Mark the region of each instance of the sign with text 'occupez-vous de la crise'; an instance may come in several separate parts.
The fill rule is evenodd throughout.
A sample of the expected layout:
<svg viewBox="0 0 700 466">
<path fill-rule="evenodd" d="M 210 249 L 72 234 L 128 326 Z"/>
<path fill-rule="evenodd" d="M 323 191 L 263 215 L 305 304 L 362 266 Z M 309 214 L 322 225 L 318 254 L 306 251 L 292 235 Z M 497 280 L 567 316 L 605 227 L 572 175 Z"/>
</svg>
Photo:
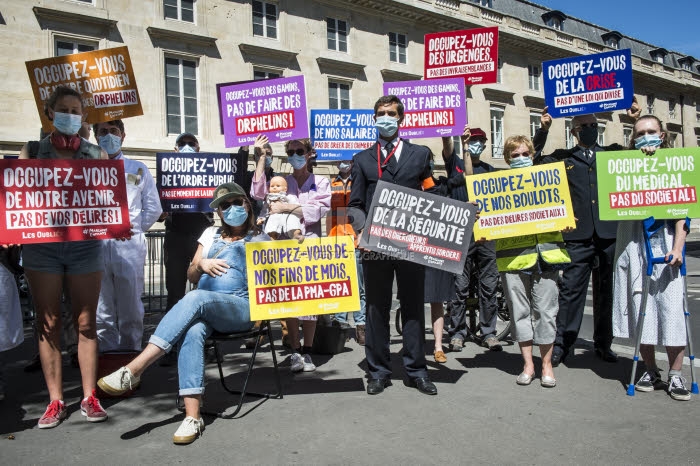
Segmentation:
<svg viewBox="0 0 700 466">
<path fill-rule="evenodd" d="M 170 152 L 168 153 L 157 153 L 156 182 L 164 212 L 211 212 L 209 205 L 216 187 L 223 183 L 234 182 L 244 187 L 247 165 L 245 154 L 209 153 L 184 153 Z"/>
<path fill-rule="evenodd" d="M 652 216 L 657 219 L 690 218 L 700 218 L 700 206 L 697 195 L 697 186 L 700 179 L 700 148 L 682 148 L 660 149 L 651 157 L 639 151 L 596 152 L 596 158 L 600 215 L 601 220 L 642 220 Z"/>
<path fill-rule="evenodd" d="M 267 136 L 270 142 L 278 142 L 309 137 L 309 132 L 304 75 L 248 82 L 219 86 L 219 102 L 226 147 L 235 147 L 253 144 L 259 133 Z"/>
<path fill-rule="evenodd" d="M 436 80 L 390 82 L 384 82 L 383 89 L 385 95 L 394 95 L 400 98 L 404 106 L 404 119 L 400 127 L 399 135 L 403 138 L 420 138 L 441 137 L 461 135 L 467 122 L 467 112 L 464 83 L 462 78 L 449 78 Z"/>
<path fill-rule="evenodd" d="M 375 126 L 373 109 L 339 109 L 337 110 L 311 110 L 311 141 L 316 152 L 317 162 L 329 162 L 345 160 L 351 160 L 356 153 L 369 147 L 377 140 L 377 130 Z"/>
<path fill-rule="evenodd" d="M 555 118 L 620 110 L 625 110 L 631 106 L 634 97 L 631 55 L 629 48 L 608 52 L 542 62 L 542 72 L 546 105 L 551 116 Z"/>
<path fill-rule="evenodd" d="M 122 238 L 128 236 L 130 221 L 123 160 L 61 160 L 57 159 L 29 160 L 1 159 L 0 166 L 0 242 L 4 244 L 25 244 Z"/>
<path fill-rule="evenodd" d="M 424 75 L 426 79 L 435 79 L 451 77 L 462 77 L 467 85 L 497 83 L 498 57 L 498 27 L 474 28 L 473 29 L 426 34 L 424 44 L 425 55 L 424 68 Z"/>
</svg>

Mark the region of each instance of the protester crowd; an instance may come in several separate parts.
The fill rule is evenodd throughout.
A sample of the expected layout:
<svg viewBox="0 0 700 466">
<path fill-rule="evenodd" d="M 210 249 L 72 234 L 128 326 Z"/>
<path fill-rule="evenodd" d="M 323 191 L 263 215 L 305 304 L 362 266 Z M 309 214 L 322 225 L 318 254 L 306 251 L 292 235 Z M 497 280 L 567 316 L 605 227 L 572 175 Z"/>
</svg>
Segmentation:
<svg viewBox="0 0 700 466">
<path fill-rule="evenodd" d="M 68 415 L 62 389 L 61 304 L 65 293 L 72 308 L 71 317 L 78 335 L 77 354 L 82 380 L 81 414 L 92 423 L 108 419 L 97 397 L 96 387 L 113 396 L 138 387 L 146 368 L 167 353 L 178 351 L 179 394 L 184 398 L 186 417 L 173 436 L 174 443 L 192 443 L 205 427 L 200 412 L 204 388 L 205 340 L 213 331 L 230 332 L 252 329 L 246 275 L 245 242 L 290 239 L 301 241 L 322 236 L 350 235 L 358 246 L 363 224 L 356 219 L 367 215 L 378 180 L 470 203 L 465 187 L 468 177 L 496 170 L 479 159 L 489 141 L 484 130 L 467 126 L 462 136 L 463 154 L 457 154 L 451 138 L 443 138 L 442 154 L 447 176 L 437 177 L 433 171 L 435 156 L 428 148 L 399 137 L 405 106 L 396 96 L 383 96 L 373 105 L 378 137 L 376 144 L 337 164 L 338 174 L 331 179 L 313 174 L 314 153 L 309 139 L 287 141 L 284 148 L 293 172 L 280 177 L 271 169 L 272 149 L 264 136 L 256 139 L 253 156 L 256 166 L 241 185 L 227 182 L 216 188 L 210 206 L 221 222 L 218 228 L 209 213 L 163 213 L 154 181 L 144 164 L 124 157 L 121 148 L 127 132 L 120 119 L 93 126 L 96 145 L 79 135 L 84 122 L 81 94 L 66 87 L 57 87 L 45 111 L 56 129 L 37 144 L 26 144 L 20 159 L 123 159 L 132 231 L 126 237 L 107 241 L 55 242 L 22 246 L 22 258 L 35 306 L 39 355 L 50 401 L 38 424 L 39 429 L 58 426 Z M 489 351 L 500 351 L 503 345 L 496 336 L 496 289 L 500 279 L 510 314 L 512 336 L 521 351 L 524 366 L 514 382 L 526 386 L 539 377 L 541 386 L 551 388 L 559 384 L 553 369 L 572 357 L 583 317 L 589 280 L 593 277 L 594 346 L 597 357 L 610 364 L 618 360 L 611 347 L 614 336 L 634 337 L 642 290 L 640 278 L 647 264 L 642 249 L 643 223 L 601 221 L 597 202 L 596 153 L 624 149 L 618 145 L 603 147 L 597 143 L 598 127 L 595 115 L 575 116 L 571 124 L 576 146 L 543 154 L 551 119 L 545 109 L 535 138 L 512 134 L 504 143 L 504 158 L 511 170 L 561 161 L 566 167 L 577 227 L 568 230 L 489 241 L 479 237 L 470 241 L 463 273 L 458 275 L 358 248 L 356 254 L 361 309 L 343 309 L 332 317 L 332 324 L 347 329 L 351 313 L 358 343 L 364 346 L 368 369 L 367 394 L 378 395 L 391 385 L 390 318 L 394 278 L 398 285 L 403 341 L 403 362 L 408 385 L 429 396 L 439 393 L 427 369 L 424 302 L 430 304 L 434 337 L 433 360 L 445 364 L 450 352 L 461 352 L 466 339 L 466 302 L 471 278 L 478 278 L 480 343 Z M 641 351 L 646 370 L 635 386 L 641 392 L 664 386 L 674 400 L 690 400 L 681 369 L 686 341 L 682 305 L 684 283 L 680 271 L 689 221 L 659 221 L 656 229 L 663 233 L 665 262 L 654 269 Z M 167 312 L 143 350 L 143 272 L 146 253 L 144 234 L 158 220 L 165 222 L 165 266 L 168 297 Z M 12 275 L 17 245 L 3 245 L 3 265 L 0 269 L 0 352 L 22 343 L 21 313 Z M 315 371 L 312 346 L 318 317 L 286 318 L 283 343 L 289 347 L 292 372 Z M 628 113 L 636 118 L 632 146 L 653 158 L 656 148 L 668 146 L 662 123 L 654 116 L 640 116 L 635 106 Z M 135 357 L 118 370 L 97 380 L 98 352 L 131 351 Z M 669 360 L 668 383 L 664 384 L 654 356 L 654 345 L 665 345 Z M 192 133 L 178 135 L 175 150 L 181 153 L 200 151 L 199 142 Z M 534 366 L 533 345 L 540 347 L 541 369 Z M 186 281 L 198 286 L 186 294 Z M 443 347 L 443 332 L 448 334 L 449 347 Z"/>
</svg>

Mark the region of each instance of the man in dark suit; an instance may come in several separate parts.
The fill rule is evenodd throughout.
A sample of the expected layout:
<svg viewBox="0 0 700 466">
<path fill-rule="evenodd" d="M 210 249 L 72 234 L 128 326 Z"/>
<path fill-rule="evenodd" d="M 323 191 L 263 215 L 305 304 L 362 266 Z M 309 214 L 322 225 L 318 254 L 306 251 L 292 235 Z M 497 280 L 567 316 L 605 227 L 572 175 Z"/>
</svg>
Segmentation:
<svg viewBox="0 0 700 466">
<path fill-rule="evenodd" d="M 622 150 L 622 146 L 615 144 L 604 147 L 597 144 L 598 134 L 598 124 L 595 115 L 580 115 L 573 118 L 571 132 L 578 144 L 574 148 L 557 150 L 550 155 L 538 157 L 534 163 L 548 163 L 562 160 L 565 164 L 576 224 L 576 229 L 563 235 L 571 261 L 564 269 L 560 287 L 556 339 L 551 362 L 556 367 L 569 355 L 578 336 L 583 317 L 588 285 L 595 264 L 598 272 L 593 273 L 594 347 L 597 356 L 607 362 L 617 362 L 617 356 L 610 348 L 613 340 L 612 327 L 612 313 L 613 291 L 612 278 L 617 222 L 600 220 L 599 213 L 596 166 L 596 152 Z M 546 132 L 539 130 L 534 139 L 535 145 L 543 146 Z"/>
<path fill-rule="evenodd" d="M 418 264 L 363 250 L 363 264 L 366 304 L 366 329 L 365 350 L 369 371 L 367 393 L 373 395 L 381 393 L 390 383 L 391 370 L 390 357 L 390 314 L 394 274 L 397 281 L 403 328 L 403 362 L 408 378 L 407 385 L 416 387 L 422 393 L 436 395 L 438 390 L 428 377 L 424 348 L 425 344 L 424 285 L 424 267 Z M 396 96 L 383 96 L 374 105 L 374 115 L 379 135 L 377 143 L 355 155 L 352 173 L 353 182 L 348 206 L 350 211 L 357 208 L 368 214 L 377 181 L 382 180 L 412 189 L 434 191 L 434 185 L 430 165 L 430 152 L 428 148 L 411 144 L 399 138 L 399 127 L 404 117 L 404 106 Z"/>
</svg>

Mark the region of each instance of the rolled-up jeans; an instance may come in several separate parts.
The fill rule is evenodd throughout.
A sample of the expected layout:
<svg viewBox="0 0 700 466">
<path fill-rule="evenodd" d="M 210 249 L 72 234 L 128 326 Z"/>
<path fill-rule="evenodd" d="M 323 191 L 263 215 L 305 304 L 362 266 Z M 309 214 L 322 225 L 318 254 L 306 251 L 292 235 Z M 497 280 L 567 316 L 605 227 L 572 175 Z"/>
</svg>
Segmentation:
<svg viewBox="0 0 700 466">
<path fill-rule="evenodd" d="M 198 395 L 204 393 L 204 342 L 213 331 L 224 333 L 242 332 L 249 330 L 253 327 L 250 317 L 248 299 L 228 294 L 202 290 L 193 290 L 187 294 L 163 317 L 149 342 L 168 352 L 179 342 L 180 346 L 178 359 L 179 395 Z"/>
<path fill-rule="evenodd" d="M 360 259 L 360 252 L 356 249 L 355 251 L 357 275 L 359 292 L 360 306 L 360 310 L 352 313 L 355 325 L 365 325 L 366 317 L 366 309 L 365 290 L 362 263 Z M 340 313 L 333 315 L 333 319 L 334 319 L 341 323 L 347 323 L 349 313 Z"/>
</svg>

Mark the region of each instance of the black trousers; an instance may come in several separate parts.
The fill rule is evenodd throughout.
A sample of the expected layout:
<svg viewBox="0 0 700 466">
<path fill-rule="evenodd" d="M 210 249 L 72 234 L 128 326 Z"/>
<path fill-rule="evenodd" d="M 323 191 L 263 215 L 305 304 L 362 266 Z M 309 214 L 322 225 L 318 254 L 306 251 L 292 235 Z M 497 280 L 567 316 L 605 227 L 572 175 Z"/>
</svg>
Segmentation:
<svg viewBox="0 0 700 466">
<path fill-rule="evenodd" d="M 401 311 L 403 334 L 403 362 L 406 373 L 410 378 L 427 377 L 427 369 L 424 349 L 425 345 L 424 280 L 425 269 L 422 265 L 371 253 L 371 258 L 363 257 L 363 269 L 365 281 L 366 315 L 366 333 L 365 352 L 371 379 L 388 378 L 392 374 L 390 358 L 390 315 L 394 274 L 396 277 Z"/>
<path fill-rule="evenodd" d="M 193 236 L 192 234 L 166 230 L 164 241 L 164 258 L 166 279 L 167 299 L 167 306 L 166 311 L 171 309 L 178 301 L 184 297 L 186 290 L 187 274 L 187 270 L 191 261 L 195 254 L 198 246 L 198 237 Z"/>
<path fill-rule="evenodd" d="M 455 278 L 456 298 L 451 302 L 450 319 L 451 327 L 449 331 L 452 338 L 466 339 L 467 335 L 466 324 L 466 302 L 469 290 L 471 274 L 475 267 L 479 267 L 479 285 L 478 289 L 480 326 L 483 337 L 496 334 L 497 309 L 496 289 L 498 281 L 498 272 L 496 261 L 495 243 L 491 240 L 484 243 L 471 242 L 463 272 Z"/>
<path fill-rule="evenodd" d="M 560 285 L 559 298 L 559 309 L 557 317 L 557 332 L 554 345 L 563 349 L 566 354 L 576 341 L 583 318 L 588 286 L 593 267 L 597 258 L 598 266 L 597 273 L 593 274 L 593 284 L 594 344 L 598 347 L 609 348 L 612 343 L 613 265 L 615 249 L 615 238 L 609 239 L 603 239 L 596 236 L 590 239 L 566 242 L 566 248 L 572 261 L 564 269 Z"/>
</svg>

